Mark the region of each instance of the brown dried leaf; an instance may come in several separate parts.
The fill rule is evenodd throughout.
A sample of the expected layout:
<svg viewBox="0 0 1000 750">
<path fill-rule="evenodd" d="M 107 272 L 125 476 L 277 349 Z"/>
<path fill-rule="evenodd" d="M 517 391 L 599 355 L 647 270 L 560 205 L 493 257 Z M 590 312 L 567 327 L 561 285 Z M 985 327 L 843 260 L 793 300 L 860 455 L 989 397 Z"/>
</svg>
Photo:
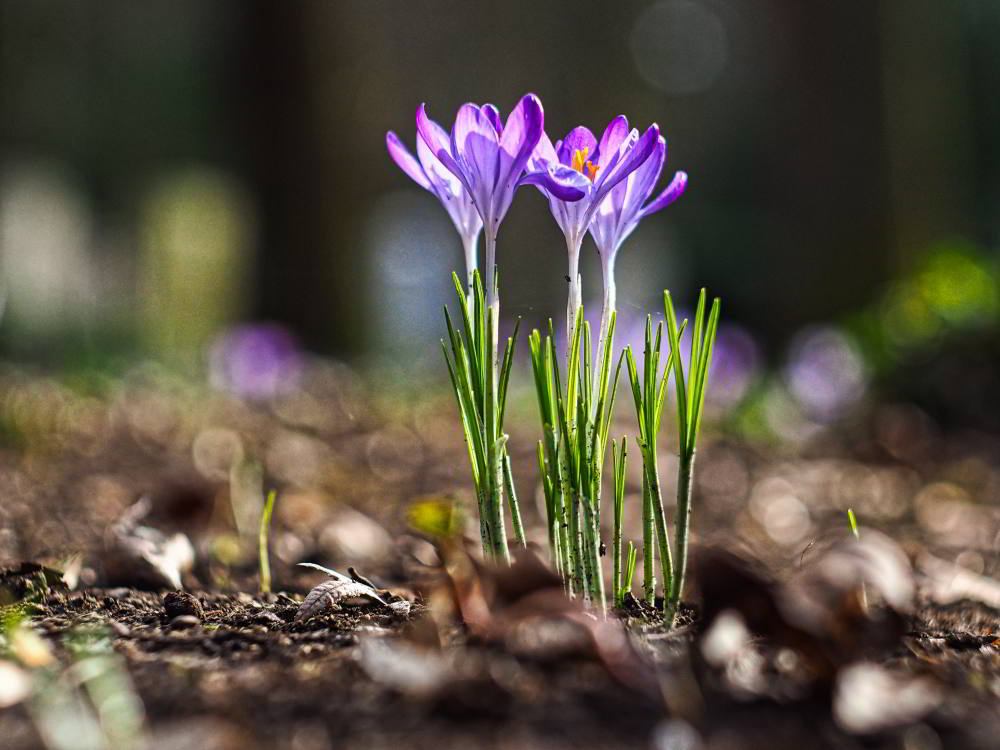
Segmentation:
<svg viewBox="0 0 1000 750">
<path fill-rule="evenodd" d="M 323 582 L 312 589 L 297 611 L 294 620 L 301 621 L 323 613 L 345 600 L 362 598 L 371 600 L 387 606 L 385 601 L 379 597 L 375 589 L 356 581 L 334 578 Z"/>
</svg>

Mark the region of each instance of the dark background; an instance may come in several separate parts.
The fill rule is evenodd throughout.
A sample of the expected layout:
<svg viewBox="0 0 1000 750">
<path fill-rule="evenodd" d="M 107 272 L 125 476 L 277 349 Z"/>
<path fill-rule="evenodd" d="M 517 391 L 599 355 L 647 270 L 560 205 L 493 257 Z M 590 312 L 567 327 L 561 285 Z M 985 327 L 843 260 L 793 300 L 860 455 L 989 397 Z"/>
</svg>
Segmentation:
<svg viewBox="0 0 1000 750">
<path fill-rule="evenodd" d="M 512 2 L 343 0 L 316 2 L 157 1 L 4 2 L 0 6 L 0 153 L 3 159 L 0 249 L 7 304 L 1 339 L 7 356 L 43 360 L 138 351 L 170 357 L 195 350 L 216 330 L 237 321 L 274 320 L 290 328 L 310 350 L 351 357 L 409 346 L 416 351 L 437 338 L 448 273 L 460 263 L 459 245 L 441 208 L 394 167 L 384 151 L 384 132 L 393 128 L 412 146 L 414 109 L 422 100 L 443 124 L 464 100 L 495 102 L 505 113 L 526 90 L 540 94 L 553 139 L 580 122 L 598 129 L 620 111 L 641 127 L 656 120 L 669 140 L 668 168 L 690 173 L 689 191 L 676 205 L 646 221 L 623 249 L 619 264 L 621 306 L 651 310 L 665 285 L 688 301 L 699 284 L 724 297 L 727 319 L 745 324 L 773 355 L 806 323 L 842 319 L 877 302 L 894 279 L 905 277 L 931 248 L 958 243 L 990 268 L 1000 220 L 1000 99 L 1000 5 L 992 1 L 662 0 L 658 2 Z M 525 189 L 518 196 L 499 237 L 504 309 L 535 324 L 564 307 L 565 250 L 542 196 Z M 588 293 L 595 296 L 600 273 L 589 249 L 583 266 Z"/>
</svg>

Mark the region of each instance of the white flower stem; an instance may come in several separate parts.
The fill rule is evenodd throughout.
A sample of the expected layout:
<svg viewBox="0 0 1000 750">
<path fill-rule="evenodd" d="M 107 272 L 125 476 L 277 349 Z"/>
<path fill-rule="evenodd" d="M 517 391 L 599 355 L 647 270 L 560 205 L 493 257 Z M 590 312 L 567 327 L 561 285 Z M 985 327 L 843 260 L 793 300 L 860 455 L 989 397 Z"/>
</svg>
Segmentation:
<svg viewBox="0 0 1000 750">
<path fill-rule="evenodd" d="M 467 297 L 471 308 L 473 301 L 474 274 L 478 267 L 478 241 L 479 233 L 463 236 L 462 238 L 466 269 L 467 273 Z"/>
<path fill-rule="evenodd" d="M 567 308 L 567 362 L 575 333 L 575 325 L 579 309 L 582 305 L 582 278 L 579 272 L 579 260 L 582 238 L 566 236 L 569 263 L 568 268 L 568 275 L 569 284 Z"/>
<path fill-rule="evenodd" d="M 504 517 L 504 459 L 506 451 L 506 437 L 503 432 L 503 426 L 499 423 L 498 398 L 500 355 L 498 346 L 499 340 L 499 300 L 496 282 L 496 231 L 486 222 L 486 295 L 487 313 L 492 319 L 492 325 L 488 325 L 492 334 L 490 358 L 491 370 L 489 377 L 488 412 L 486 416 L 487 438 L 487 450 L 490 476 L 488 480 L 490 487 L 490 507 L 489 511 L 494 561 L 500 564 L 509 564 L 509 558 Z"/>
<path fill-rule="evenodd" d="M 597 352 L 597 358 L 595 362 L 595 370 L 599 371 L 605 355 L 604 350 L 608 343 L 608 337 L 611 315 L 616 311 L 616 287 L 614 275 L 615 253 L 601 254 L 603 278 L 603 288 L 604 294 Z M 598 378 L 594 378 L 592 408 L 596 416 L 601 384 Z"/>
<path fill-rule="evenodd" d="M 496 282 L 496 231 L 487 224 L 486 239 L 485 267 L 483 270 L 486 275 L 486 305 L 493 310 L 493 318 L 494 322 L 492 347 L 493 357 L 493 379 L 495 384 L 497 380 L 499 365 L 498 335 L 499 323 L 499 300 Z"/>
</svg>

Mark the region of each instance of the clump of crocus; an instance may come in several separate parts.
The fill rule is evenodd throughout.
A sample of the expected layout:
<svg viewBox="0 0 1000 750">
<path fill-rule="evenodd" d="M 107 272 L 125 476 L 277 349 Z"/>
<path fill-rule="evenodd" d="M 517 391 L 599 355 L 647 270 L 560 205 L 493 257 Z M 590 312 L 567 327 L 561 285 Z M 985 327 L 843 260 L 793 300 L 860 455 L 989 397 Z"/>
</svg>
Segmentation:
<svg viewBox="0 0 1000 750">
<path fill-rule="evenodd" d="M 502 499 L 506 493 L 517 537 L 524 543 L 506 444 L 503 421 L 514 336 L 509 339 L 501 362 L 498 335 L 500 309 L 496 260 L 496 242 L 500 226 L 510 206 L 516 189 L 527 182 L 546 185 L 569 198 L 583 193 L 543 173 L 527 173 L 528 162 L 544 132 L 544 114 L 539 98 L 529 93 L 520 100 L 504 123 L 495 105 L 464 104 L 457 113 L 450 137 L 428 117 L 424 104 L 417 109 L 418 156 L 423 153 L 420 172 L 404 150 L 395 148 L 396 138 L 388 135 L 390 154 L 419 185 L 421 172 L 435 193 L 448 208 L 453 195 L 460 202 L 452 215 L 457 227 L 471 236 L 478 223 L 470 219 L 469 205 L 473 207 L 485 235 L 485 283 L 478 283 L 478 273 L 467 259 L 467 289 L 458 296 L 464 330 L 461 334 L 448 317 L 449 341 L 445 353 L 461 414 L 479 503 L 483 546 L 487 556 L 500 562 L 509 560 Z M 437 176 L 448 174 L 440 183 L 432 183 L 429 172 Z"/>
<path fill-rule="evenodd" d="M 668 622 L 673 622 L 678 610 L 687 567 L 694 462 L 715 338 L 720 314 L 720 301 L 716 298 L 706 319 L 706 294 L 704 288 L 700 293 L 694 320 L 687 368 L 682 361 L 681 342 L 688 321 L 678 322 L 670 293 L 664 291 L 664 305 L 669 353 L 661 374 L 660 368 L 663 325 L 659 324 L 653 337 L 651 319 L 647 318 L 642 375 L 638 373 L 630 346 L 624 353 L 632 389 L 639 428 L 638 444 L 643 458 L 643 517 L 644 585 L 647 602 L 653 603 L 655 594 L 654 561 L 658 551 L 663 575 L 664 612 Z M 666 522 L 658 473 L 657 442 L 670 375 L 674 378 L 677 403 L 678 451 L 677 499 L 673 551 Z"/>
<path fill-rule="evenodd" d="M 676 526 L 676 555 L 672 554 L 663 507 L 659 481 L 657 443 L 668 378 L 672 369 L 680 366 L 679 341 L 684 329 L 674 327 L 670 340 L 670 352 L 661 377 L 659 370 L 661 355 L 662 328 L 658 327 L 654 339 L 651 319 L 647 318 L 642 377 L 638 373 L 631 350 L 626 351 L 629 377 L 635 401 L 639 432 L 638 441 L 643 463 L 642 495 L 644 592 L 648 602 L 653 603 L 655 595 L 655 559 L 659 555 L 663 578 L 665 607 L 673 618 L 686 569 L 687 531 L 690 514 L 690 486 L 696 440 L 705 385 L 698 382 L 686 384 L 683 398 L 691 400 L 683 424 L 679 419 L 680 461 L 678 516 Z M 658 134 L 644 161 L 628 174 L 599 205 L 589 228 L 601 260 L 603 280 L 602 347 L 609 322 L 613 321 L 616 305 L 615 261 L 622 245 L 642 220 L 673 203 L 686 190 L 687 173 L 677 172 L 666 187 L 653 198 L 666 158 L 666 140 Z M 710 364 L 718 312 L 717 306 L 713 307 L 711 324 L 707 333 L 700 328 L 704 307 L 704 292 L 699 303 L 699 315 L 695 335 L 703 338 L 700 347 L 709 351 L 706 359 L 689 363 L 689 372 Z M 634 556 L 622 562 L 620 526 L 614 530 L 614 569 L 619 570 L 631 562 L 634 571 Z M 669 320 L 674 313 L 669 296 L 665 294 Z M 686 418 L 693 415 L 695 423 L 690 427 Z"/>
<path fill-rule="evenodd" d="M 571 203 L 540 184 L 548 196 L 552 214 L 563 233 L 568 251 L 567 353 L 565 377 L 562 381 L 551 334 L 543 344 L 540 332 L 534 330 L 530 339 L 535 382 L 545 437 L 539 447 L 540 467 L 543 472 L 554 557 L 567 576 L 569 590 L 604 606 L 604 586 L 600 555 L 600 513 L 603 466 L 618 377 L 611 378 L 615 310 L 607 305 L 603 310 L 596 359 L 592 355 L 591 331 L 583 316 L 579 259 L 582 243 L 601 206 L 649 159 L 661 136 L 655 123 L 640 136 L 623 115 L 611 121 L 599 141 L 587 127 L 577 127 L 554 145 L 543 135 L 533 158 L 533 168 L 566 185 L 578 185 L 584 197 Z"/>
</svg>

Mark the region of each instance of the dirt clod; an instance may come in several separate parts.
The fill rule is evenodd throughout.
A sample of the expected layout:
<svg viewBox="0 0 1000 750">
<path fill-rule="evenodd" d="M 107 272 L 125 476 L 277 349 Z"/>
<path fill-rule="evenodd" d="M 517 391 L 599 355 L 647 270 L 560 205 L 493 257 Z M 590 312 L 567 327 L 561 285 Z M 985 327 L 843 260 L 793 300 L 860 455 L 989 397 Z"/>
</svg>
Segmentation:
<svg viewBox="0 0 1000 750">
<path fill-rule="evenodd" d="M 189 593 L 179 591 L 175 591 L 164 594 L 163 601 L 164 609 L 167 619 L 171 621 L 182 616 L 191 616 L 197 621 L 201 620 L 203 616 L 203 611 L 200 601 Z"/>
</svg>

